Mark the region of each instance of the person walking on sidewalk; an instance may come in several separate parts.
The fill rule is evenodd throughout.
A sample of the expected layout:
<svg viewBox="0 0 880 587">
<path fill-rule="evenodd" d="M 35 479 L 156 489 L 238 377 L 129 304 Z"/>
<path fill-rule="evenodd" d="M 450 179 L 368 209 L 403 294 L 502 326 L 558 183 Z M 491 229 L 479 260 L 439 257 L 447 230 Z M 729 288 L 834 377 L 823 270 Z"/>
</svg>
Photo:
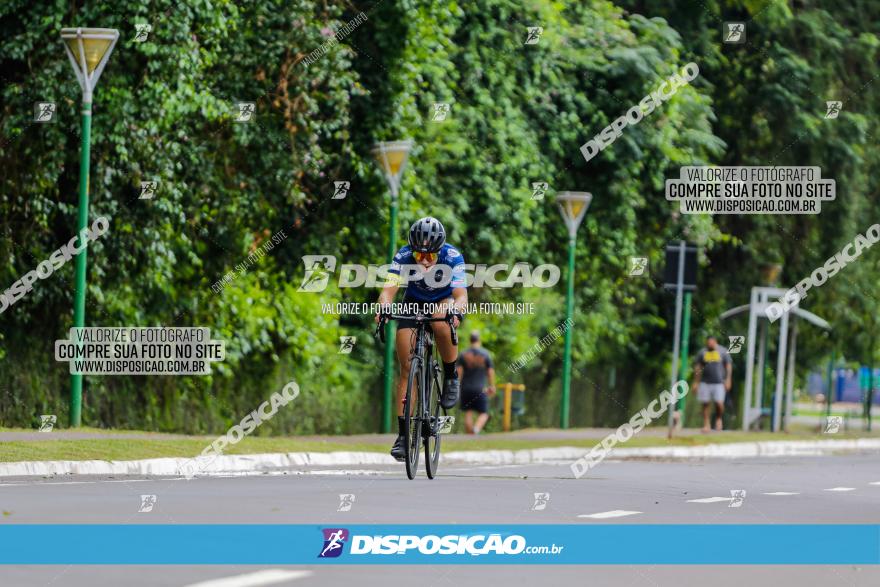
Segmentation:
<svg viewBox="0 0 880 587">
<path fill-rule="evenodd" d="M 722 431 L 722 419 L 726 394 L 732 387 L 732 362 L 728 349 L 719 345 L 714 335 L 706 338 L 706 347 L 701 350 L 697 356 L 694 368 L 694 380 L 693 387 L 697 387 L 697 399 L 702 403 L 703 423 L 703 432 L 710 432 L 710 404 L 714 403 L 716 408 L 715 430 Z"/>
<path fill-rule="evenodd" d="M 480 335 L 478 331 L 472 331 L 470 335 L 471 346 L 460 354 L 458 361 L 458 372 L 461 383 L 461 408 L 464 412 L 465 429 L 468 434 L 479 434 L 489 419 L 488 406 L 488 397 L 495 396 L 495 371 L 490 354 L 481 345 Z M 478 413 L 475 424 L 473 419 L 474 413 Z M 485 385 L 488 377 L 488 386 Z"/>
</svg>

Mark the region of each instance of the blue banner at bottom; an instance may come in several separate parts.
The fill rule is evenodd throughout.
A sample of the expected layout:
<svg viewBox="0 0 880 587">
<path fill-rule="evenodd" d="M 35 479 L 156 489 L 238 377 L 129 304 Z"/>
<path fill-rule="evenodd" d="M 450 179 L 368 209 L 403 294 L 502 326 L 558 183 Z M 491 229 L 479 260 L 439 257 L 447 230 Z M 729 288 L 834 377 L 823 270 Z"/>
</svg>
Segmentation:
<svg viewBox="0 0 880 587">
<path fill-rule="evenodd" d="M 211 525 L 203 524 L 97 525 L 0 525 L 0 564 L 631 564 L 770 564 L 801 565 L 826 564 L 880 564 L 880 525 L 427 525 Z"/>
</svg>

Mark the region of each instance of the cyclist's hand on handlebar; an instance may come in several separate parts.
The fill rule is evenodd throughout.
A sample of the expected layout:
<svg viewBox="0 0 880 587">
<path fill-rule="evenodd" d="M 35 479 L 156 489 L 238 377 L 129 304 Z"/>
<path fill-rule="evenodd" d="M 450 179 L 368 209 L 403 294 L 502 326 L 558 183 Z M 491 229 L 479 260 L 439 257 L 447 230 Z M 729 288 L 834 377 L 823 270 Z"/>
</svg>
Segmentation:
<svg viewBox="0 0 880 587">
<path fill-rule="evenodd" d="M 376 330 L 376 335 L 383 345 L 386 341 L 385 325 L 389 322 L 391 314 L 390 313 L 390 305 L 385 304 L 381 307 L 379 312 L 375 315 L 375 321 L 377 325 Z"/>
<path fill-rule="evenodd" d="M 451 325 L 456 328 L 462 323 L 463 319 L 463 315 L 461 311 L 454 308 L 447 311 L 447 317 L 450 321 Z"/>
<path fill-rule="evenodd" d="M 380 308 L 379 312 L 375 316 L 374 320 L 378 325 L 383 319 L 387 321 L 387 318 L 390 314 L 391 308 L 390 304 L 383 304 Z"/>
</svg>

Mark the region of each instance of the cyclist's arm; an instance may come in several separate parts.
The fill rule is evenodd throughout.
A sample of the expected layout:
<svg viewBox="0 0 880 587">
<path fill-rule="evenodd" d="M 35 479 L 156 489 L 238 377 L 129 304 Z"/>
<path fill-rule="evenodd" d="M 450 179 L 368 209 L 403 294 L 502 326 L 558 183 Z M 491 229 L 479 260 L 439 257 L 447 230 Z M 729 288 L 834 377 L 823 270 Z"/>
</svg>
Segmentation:
<svg viewBox="0 0 880 587">
<path fill-rule="evenodd" d="M 467 311 L 468 300 L 467 289 L 462 287 L 452 289 L 453 305 L 452 307 L 463 314 Z"/>
<path fill-rule="evenodd" d="M 394 299 L 399 288 L 399 285 L 390 284 L 389 285 L 385 285 L 380 293 L 378 300 L 378 304 L 388 304 L 392 303 Z"/>
<path fill-rule="evenodd" d="M 399 286 L 395 284 L 387 284 L 382 290 L 377 301 L 379 305 L 391 304 L 395 298 L 397 292 L 399 288 Z M 375 321 L 378 323 L 380 314 L 378 312 L 375 317 Z"/>
<path fill-rule="evenodd" d="M 401 283 L 400 270 L 401 272 L 401 264 L 405 259 L 406 256 L 405 252 L 406 246 L 396 253 L 388 270 L 382 290 L 377 301 L 380 305 L 391 304 L 394 300 Z"/>
<path fill-rule="evenodd" d="M 458 312 L 462 315 L 466 313 L 468 301 L 467 290 L 463 287 L 459 287 L 452 290 L 452 294 L 453 302 L 450 309 Z M 460 319 L 456 317 L 454 320 L 454 326 L 457 327 L 460 325 Z"/>
</svg>

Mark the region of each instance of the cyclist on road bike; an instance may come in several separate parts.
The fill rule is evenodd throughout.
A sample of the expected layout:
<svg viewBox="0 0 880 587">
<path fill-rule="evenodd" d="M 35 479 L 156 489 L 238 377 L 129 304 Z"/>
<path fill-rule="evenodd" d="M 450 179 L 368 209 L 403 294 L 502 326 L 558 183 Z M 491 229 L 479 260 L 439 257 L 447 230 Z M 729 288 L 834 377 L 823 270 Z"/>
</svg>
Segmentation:
<svg viewBox="0 0 880 587">
<path fill-rule="evenodd" d="M 388 278 L 378 300 L 382 307 L 392 303 L 401 284 L 401 269 L 406 269 L 404 304 L 415 310 L 402 313 L 402 315 L 413 315 L 433 309 L 432 318 L 449 317 L 456 328 L 460 323 L 467 305 L 467 296 L 464 258 L 456 248 L 446 242 L 446 234 L 443 225 L 434 217 L 424 217 L 414 223 L 409 230 L 409 244 L 401 248 L 393 258 Z M 401 372 L 397 390 L 397 409 L 399 433 L 390 454 L 400 462 L 405 459 L 403 406 L 410 367 L 410 360 L 415 344 L 411 331 L 416 325 L 415 321 L 399 320 L 395 344 Z M 440 404 L 447 410 L 453 408 L 458 400 L 460 385 L 456 368 L 458 349 L 452 342 L 449 323 L 436 322 L 431 324 L 443 364 L 444 378 Z M 376 315 L 377 324 L 382 313 Z"/>
</svg>

